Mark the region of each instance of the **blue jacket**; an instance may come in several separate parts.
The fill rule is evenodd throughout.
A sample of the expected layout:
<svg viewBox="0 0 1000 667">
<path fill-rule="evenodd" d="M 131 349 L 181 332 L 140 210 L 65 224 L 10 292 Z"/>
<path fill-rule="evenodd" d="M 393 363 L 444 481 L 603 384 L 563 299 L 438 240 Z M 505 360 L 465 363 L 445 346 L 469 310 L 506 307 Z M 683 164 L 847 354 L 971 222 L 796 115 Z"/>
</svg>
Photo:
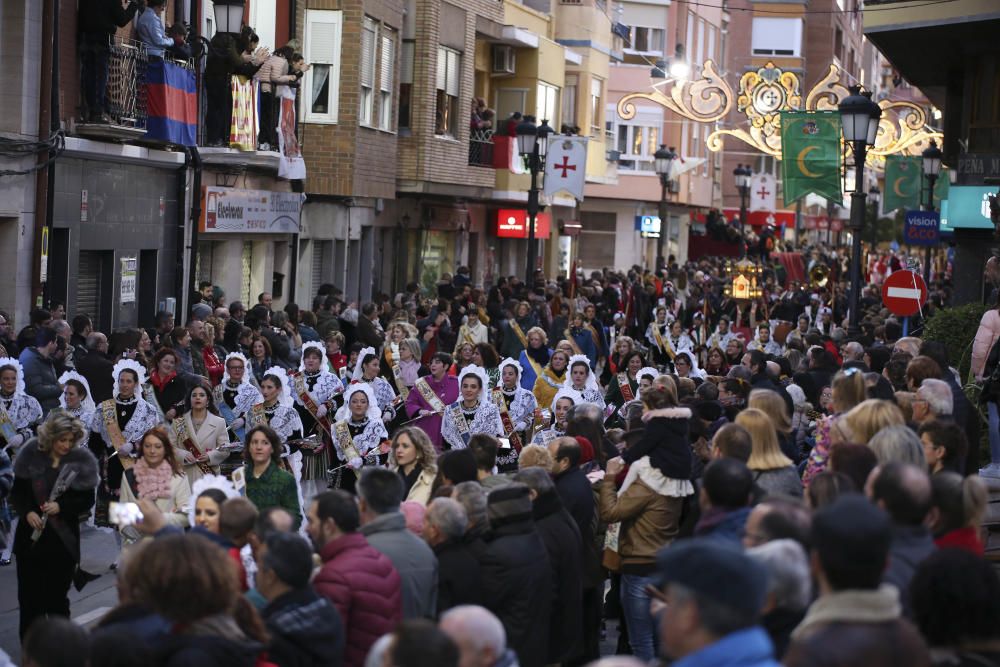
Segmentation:
<svg viewBox="0 0 1000 667">
<path fill-rule="evenodd" d="M 44 357 L 33 347 L 27 347 L 21 353 L 19 359 L 24 371 L 25 387 L 25 392 L 37 400 L 46 416 L 50 410 L 59 407 L 59 398 L 62 393 L 62 388 L 58 383 L 56 370 L 52 361 Z"/>
<path fill-rule="evenodd" d="M 154 10 L 148 8 L 139 15 L 136 21 L 136 31 L 139 41 L 145 43 L 148 55 L 162 58 L 164 54 L 164 47 L 174 45 L 174 40 L 165 35 L 163 24 L 159 17 Z"/>
<path fill-rule="evenodd" d="M 750 506 L 736 510 L 726 511 L 713 508 L 703 514 L 694 529 L 695 535 L 715 539 L 733 542 L 740 545 L 745 532 L 746 521 L 751 511 Z"/>
<path fill-rule="evenodd" d="M 779 663 L 774 659 L 772 643 L 766 632 L 758 625 L 725 636 L 714 643 L 673 663 L 671 667 L 780 667 Z"/>
</svg>

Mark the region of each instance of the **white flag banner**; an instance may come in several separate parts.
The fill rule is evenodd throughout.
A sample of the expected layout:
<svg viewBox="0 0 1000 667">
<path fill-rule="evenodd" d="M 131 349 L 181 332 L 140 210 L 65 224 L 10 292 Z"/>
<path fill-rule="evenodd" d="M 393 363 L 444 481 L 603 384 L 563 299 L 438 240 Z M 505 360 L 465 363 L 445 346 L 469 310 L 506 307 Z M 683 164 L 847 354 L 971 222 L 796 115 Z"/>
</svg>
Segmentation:
<svg viewBox="0 0 1000 667">
<path fill-rule="evenodd" d="M 750 204 L 749 208 L 750 212 L 760 211 L 775 212 L 776 208 L 776 182 L 773 176 L 767 173 L 760 173 L 755 175 L 751 178 L 750 197 Z"/>
<path fill-rule="evenodd" d="M 707 161 L 706 158 L 699 158 L 678 156 L 678 159 L 671 161 L 670 174 L 670 178 L 676 180 L 679 176 L 692 170 L 700 166 Z"/>
<path fill-rule="evenodd" d="M 566 192 L 581 202 L 584 198 L 585 176 L 587 154 L 587 137 L 552 135 L 548 141 L 543 194 L 550 198 L 561 192 Z"/>
</svg>

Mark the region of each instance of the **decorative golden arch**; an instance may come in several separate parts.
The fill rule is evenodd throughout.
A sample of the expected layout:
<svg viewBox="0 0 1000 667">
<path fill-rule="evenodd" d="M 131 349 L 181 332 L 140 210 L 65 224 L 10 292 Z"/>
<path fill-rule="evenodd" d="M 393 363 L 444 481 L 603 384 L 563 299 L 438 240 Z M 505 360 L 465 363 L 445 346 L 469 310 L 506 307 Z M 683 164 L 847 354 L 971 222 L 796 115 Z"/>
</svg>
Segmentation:
<svg viewBox="0 0 1000 667">
<path fill-rule="evenodd" d="M 717 129 L 709 135 L 706 146 L 714 152 L 723 149 L 725 137 L 733 137 L 768 155 L 781 159 L 780 112 L 798 110 L 820 111 L 837 109 L 838 103 L 850 93 L 841 82 L 842 72 L 837 65 L 831 63 L 827 75 L 808 92 L 803 103 L 799 78 L 795 73 L 784 71 L 770 62 L 755 71 L 746 72 L 740 77 L 738 94 L 735 93 L 710 59 L 703 64 L 700 79 L 682 82 L 675 82 L 651 80 L 652 93 L 630 93 L 619 100 L 616 111 L 624 121 L 636 116 L 636 100 L 645 100 L 656 103 L 685 118 L 698 122 L 714 122 L 723 118 L 731 111 L 735 96 L 737 111 L 747 118 L 734 129 Z M 944 135 L 928 128 L 926 114 L 922 108 L 911 102 L 884 99 L 878 102 L 883 111 L 875 144 L 867 153 L 867 163 L 872 169 L 883 170 L 886 156 L 899 153 L 917 155 L 935 138 L 940 144 Z"/>
</svg>

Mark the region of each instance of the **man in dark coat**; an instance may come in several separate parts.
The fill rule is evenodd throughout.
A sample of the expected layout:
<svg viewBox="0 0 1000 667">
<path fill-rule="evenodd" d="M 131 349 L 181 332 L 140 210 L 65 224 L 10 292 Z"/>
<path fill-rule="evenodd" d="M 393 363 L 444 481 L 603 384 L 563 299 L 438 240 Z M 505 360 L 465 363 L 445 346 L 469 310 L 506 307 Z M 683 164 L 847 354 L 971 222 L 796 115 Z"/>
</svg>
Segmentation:
<svg viewBox="0 0 1000 667">
<path fill-rule="evenodd" d="M 369 302 L 364 304 L 360 311 L 357 324 L 357 340 L 367 347 L 372 347 L 377 351 L 384 341 L 385 334 L 375 323 L 377 319 L 377 309 L 374 303 Z"/>
<path fill-rule="evenodd" d="M 601 551 L 594 533 L 597 525 L 595 498 L 592 486 L 580 466 L 583 456 L 580 440 L 586 440 L 582 436 L 557 438 L 548 445 L 554 461 L 553 475 L 555 487 L 564 507 L 576 524 L 580 534 L 582 547 L 581 556 L 583 592 L 582 605 L 582 642 L 580 659 L 584 662 L 600 658 L 599 627 L 601 621 L 604 574 L 601 564 Z"/>
<path fill-rule="evenodd" d="M 26 393 L 34 397 L 42 407 L 43 415 L 47 415 L 52 409 L 59 407 L 59 398 L 62 394 L 62 390 L 57 380 L 58 376 L 56 368 L 52 358 L 56 351 L 57 345 L 57 335 L 54 329 L 47 327 L 38 328 L 35 338 L 35 347 L 28 347 L 22 350 L 19 360 L 23 368 L 26 386 Z"/>
<path fill-rule="evenodd" d="M 553 565 L 554 585 L 554 595 L 550 619 L 547 663 L 561 663 L 575 657 L 582 646 L 582 546 L 579 531 L 573 519 L 565 509 L 548 472 L 539 466 L 523 468 L 514 476 L 515 480 L 528 486 L 532 497 L 533 515 L 537 529 L 545 545 L 550 561 Z"/>
<path fill-rule="evenodd" d="M 438 560 L 439 573 L 438 580 L 437 613 L 438 618 L 448 609 L 462 605 L 481 605 L 483 596 L 480 566 L 464 538 L 468 523 L 466 511 L 460 503 L 450 498 L 437 498 L 430 503 L 424 518 L 423 537 L 433 550 Z"/>
<path fill-rule="evenodd" d="M 106 335 L 100 332 L 92 332 L 86 338 L 87 354 L 77 361 L 77 371 L 88 381 L 95 404 L 99 404 L 103 401 L 112 398 L 113 388 L 113 379 L 112 375 L 114 364 L 107 356 L 108 348 L 108 343 Z"/>
<path fill-rule="evenodd" d="M 138 8 L 137 0 L 130 0 L 124 8 L 121 0 L 80 0 L 77 13 L 82 75 L 81 85 L 86 103 L 87 120 L 91 122 L 111 123 L 106 97 L 110 40 L 119 27 L 125 27 L 134 17 Z"/>
<path fill-rule="evenodd" d="M 550 615 L 554 588 L 552 569 L 545 545 L 536 528 L 532 515 L 532 506 L 528 487 L 518 482 L 491 491 L 487 499 L 487 505 L 491 534 L 480 560 L 486 607 L 498 617 L 504 625 L 509 645 L 516 653 L 521 667 L 542 667 L 547 664 Z"/>
<path fill-rule="evenodd" d="M 271 660 L 282 667 L 339 667 L 342 663 L 345 638 L 343 624 L 339 614 L 330 601 L 318 595 L 309 583 L 313 563 L 311 546 L 301 537 L 295 534 L 276 532 L 268 537 L 258 555 L 258 570 L 255 580 L 256 589 L 269 601 L 261 614 L 272 640 L 267 651 Z"/>
</svg>

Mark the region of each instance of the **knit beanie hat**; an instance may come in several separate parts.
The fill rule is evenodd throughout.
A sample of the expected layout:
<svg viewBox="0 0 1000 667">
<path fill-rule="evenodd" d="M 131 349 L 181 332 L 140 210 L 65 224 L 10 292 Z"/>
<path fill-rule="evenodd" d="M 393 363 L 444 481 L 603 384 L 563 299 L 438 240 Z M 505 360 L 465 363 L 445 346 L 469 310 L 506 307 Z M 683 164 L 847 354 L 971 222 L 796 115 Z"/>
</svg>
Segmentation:
<svg viewBox="0 0 1000 667">
<path fill-rule="evenodd" d="M 487 511 L 491 528 L 495 529 L 503 525 L 532 518 L 532 504 L 529 489 L 526 485 L 519 483 L 512 483 L 492 490 L 487 497 Z"/>
</svg>

